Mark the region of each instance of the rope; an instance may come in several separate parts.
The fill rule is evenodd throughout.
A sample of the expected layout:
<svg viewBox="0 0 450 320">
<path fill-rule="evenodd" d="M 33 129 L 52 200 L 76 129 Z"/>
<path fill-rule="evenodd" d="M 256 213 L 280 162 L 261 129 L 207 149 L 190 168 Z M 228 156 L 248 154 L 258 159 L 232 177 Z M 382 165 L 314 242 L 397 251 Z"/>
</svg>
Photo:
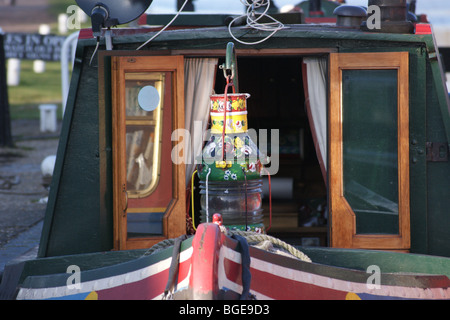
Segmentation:
<svg viewBox="0 0 450 320">
<path fill-rule="evenodd" d="M 226 230 L 226 232 L 244 237 L 249 243 L 251 245 L 260 249 L 268 251 L 276 251 L 276 253 L 283 255 L 283 251 L 279 250 L 272 250 L 271 245 L 279 246 L 278 247 L 283 249 L 292 256 L 302 261 L 307 262 L 312 262 L 310 258 L 302 252 L 294 247 L 279 239 L 268 235 L 245 231 L 237 230 Z M 174 245 L 176 239 L 166 239 L 149 248 L 142 256 L 146 256 Z"/>
<path fill-rule="evenodd" d="M 286 28 L 283 23 L 280 22 L 269 15 L 267 13 L 270 7 L 270 0 L 240 0 L 247 8 L 246 14 L 233 19 L 228 26 L 229 33 L 233 39 L 242 44 L 249 45 L 253 45 L 261 43 L 265 41 L 271 37 L 277 32 L 282 29 Z M 244 18 L 242 17 L 246 17 L 246 22 L 248 27 L 261 31 L 265 31 L 272 32 L 266 37 L 258 41 L 254 42 L 247 42 L 237 39 L 233 34 L 231 30 L 232 25 L 235 21 Z M 263 13 L 258 16 L 255 13 L 255 9 L 257 9 L 266 6 L 266 7 Z M 265 17 L 273 21 L 272 22 L 260 23 L 259 20 Z"/>
<path fill-rule="evenodd" d="M 167 28 L 175 21 L 182 11 L 189 0 L 185 0 L 185 1 L 182 5 L 177 13 L 167 25 L 165 26 L 157 33 L 152 37 L 146 41 L 146 42 L 139 46 L 136 50 L 140 50 L 154 39 L 157 37 Z"/>
<path fill-rule="evenodd" d="M 142 256 L 147 256 L 171 246 L 175 243 L 175 239 L 165 239 L 149 248 Z"/>
<path fill-rule="evenodd" d="M 302 252 L 291 245 L 277 238 L 268 235 L 245 231 L 235 230 L 228 230 L 228 232 L 242 236 L 246 238 L 251 245 L 256 247 L 267 251 L 271 251 L 269 243 L 277 246 L 287 251 L 290 255 L 295 257 L 302 261 L 308 262 L 312 262 L 310 258 Z M 276 250 L 275 249 L 276 253 L 283 254 L 282 251 Z"/>
</svg>

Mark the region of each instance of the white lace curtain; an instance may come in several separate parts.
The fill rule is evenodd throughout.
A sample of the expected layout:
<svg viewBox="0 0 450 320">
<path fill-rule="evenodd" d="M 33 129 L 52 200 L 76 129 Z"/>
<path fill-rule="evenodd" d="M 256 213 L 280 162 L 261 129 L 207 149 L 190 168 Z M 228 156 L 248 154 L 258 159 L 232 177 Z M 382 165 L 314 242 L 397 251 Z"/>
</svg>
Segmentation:
<svg viewBox="0 0 450 320">
<path fill-rule="evenodd" d="M 306 66 L 306 81 L 305 86 L 307 86 L 306 95 L 306 102 L 308 117 L 314 141 L 317 156 L 322 172 L 323 176 L 326 182 L 327 158 L 327 87 L 326 82 L 327 62 L 326 58 L 316 57 L 308 57 L 303 59 L 303 62 Z"/>
<path fill-rule="evenodd" d="M 203 144 L 203 135 L 207 128 L 209 117 L 209 109 L 210 95 L 212 94 L 218 59 L 214 58 L 187 58 L 185 61 L 185 127 L 190 133 L 191 141 L 185 144 L 187 154 L 186 163 L 186 184 L 187 186 L 195 169 L 195 159 L 201 152 Z"/>
</svg>

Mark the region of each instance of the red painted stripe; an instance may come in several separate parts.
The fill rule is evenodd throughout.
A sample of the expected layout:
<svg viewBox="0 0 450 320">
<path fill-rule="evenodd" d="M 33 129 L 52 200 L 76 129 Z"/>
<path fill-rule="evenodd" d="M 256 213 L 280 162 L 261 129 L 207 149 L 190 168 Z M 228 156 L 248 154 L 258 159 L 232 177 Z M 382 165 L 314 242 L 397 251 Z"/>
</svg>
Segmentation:
<svg viewBox="0 0 450 320">
<path fill-rule="evenodd" d="M 151 276 L 142 280 L 126 284 L 116 287 L 104 290 L 97 291 L 99 300 L 139 300 L 152 299 L 162 293 L 163 293 L 166 285 L 169 273 L 168 269 L 167 269 L 159 273 Z"/>
<path fill-rule="evenodd" d="M 323 23 L 336 23 L 336 18 L 330 17 L 305 17 L 305 21 L 307 24 L 311 24 L 316 23 L 316 24 Z"/>
<path fill-rule="evenodd" d="M 144 300 L 153 299 L 164 292 L 168 280 L 169 272 L 169 268 L 168 268 L 160 272 L 144 279 L 134 282 L 111 288 L 97 291 L 99 301 L 100 300 Z M 188 259 L 179 264 L 179 268 L 178 283 L 184 280 L 188 275 L 191 264 L 191 259 Z"/>
<path fill-rule="evenodd" d="M 345 299 L 347 292 L 332 289 L 287 279 L 265 272 L 251 268 L 252 278 L 251 290 L 258 292 L 274 299 L 281 300 L 340 300 Z"/>
<path fill-rule="evenodd" d="M 141 25 L 145 25 L 149 24 L 147 22 L 147 16 L 149 15 L 145 14 L 142 14 L 138 19 L 138 24 Z"/>
<path fill-rule="evenodd" d="M 325 299 L 338 300 L 345 299 L 347 292 L 326 288 L 281 277 L 253 268 L 251 268 L 252 279 L 251 282 L 251 290 L 262 294 L 268 297 L 278 300 L 309 300 L 327 300 Z M 241 275 L 241 265 L 226 258 L 224 260 L 225 268 L 225 272 L 228 279 L 242 286 Z"/>
<path fill-rule="evenodd" d="M 242 285 L 242 266 L 226 258 L 224 258 L 224 268 L 226 276 L 230 281 L 237 283 L 237 284 Z"/>
<path fill-rule="evenodd" d="M 79 39 L 90 39 L 94 38 L 92 29 L 90 28 L 83 28 L 85 29 L 81 29 L 79 35 Z"/>
</svg>

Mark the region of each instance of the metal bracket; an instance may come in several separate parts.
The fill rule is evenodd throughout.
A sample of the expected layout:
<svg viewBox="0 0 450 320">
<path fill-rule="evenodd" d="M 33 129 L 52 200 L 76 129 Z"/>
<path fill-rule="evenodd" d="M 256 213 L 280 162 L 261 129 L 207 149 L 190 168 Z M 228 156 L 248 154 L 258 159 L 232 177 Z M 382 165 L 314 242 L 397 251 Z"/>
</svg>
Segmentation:
<svg viewBox="0 0 450 320">
<path fill-rule="evenodd" d="M 223 69 L 225 79 L 229 75 L 230 75 L 233 82 L 233 84 L 236 90 L 236 92 L 239 92 L 238 78 L 237 57 L 235 47 L 233 42 L 229 42 L 227 45 L 226 52 L 226 58 L 225 63 L 219 66 L 220 69 Z"/>
<path fill-rule="evenodd" d="M 105 38 L 106 48 L 107 50 L 111 50 L 113 49 L 112 38 L 112 31 L 109 27 L 105 32 Z"/>
<path fill-rule="evenodd" d="M 449 161 L 449 146 L 447 143 L 427 142 L 426 145 L 426 155 L 427 161 L 432 162 L 445 162 Z"/>
</svg>

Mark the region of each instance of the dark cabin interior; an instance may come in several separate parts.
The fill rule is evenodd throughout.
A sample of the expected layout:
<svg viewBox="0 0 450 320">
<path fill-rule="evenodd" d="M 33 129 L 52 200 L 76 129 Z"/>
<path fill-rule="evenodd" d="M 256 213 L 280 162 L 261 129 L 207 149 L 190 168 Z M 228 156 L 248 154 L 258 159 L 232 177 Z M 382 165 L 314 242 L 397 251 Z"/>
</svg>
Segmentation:
<svg viewBox="0 0 450 320">
<path fill-rule="evenodd" d="M 247 102 L 249 128 L 255 129 L 259 135 L 259 129 L 267 129 L 267 138 L 270 145 L 270 130 L 279 128 L 279 171 L 271 177 L 272 193 L 272 223 L 268 234 L 278 237 L 290 243 L 301 245 L 327 246 L 327 188 L 317 158 L 307 114 L 302 74 L 302 56 L 283 56 L 281 57 L 238 57 L 238 81 L 240 93 L 247 93 L 251 95 Z M 263 204 L 266 228 L 270 226 L 269 213 L 268 180 L 266 176 L 264 180 L 264 189 Z M 215 92 L 220 95 L 224 92 L 226 81 L 220 69 L 216 75 Z M 219 60 L 219 65 L 223 64 L 223 60 Z M 268 150 L 270 156 L 270 146 Z"/>
</svg>

